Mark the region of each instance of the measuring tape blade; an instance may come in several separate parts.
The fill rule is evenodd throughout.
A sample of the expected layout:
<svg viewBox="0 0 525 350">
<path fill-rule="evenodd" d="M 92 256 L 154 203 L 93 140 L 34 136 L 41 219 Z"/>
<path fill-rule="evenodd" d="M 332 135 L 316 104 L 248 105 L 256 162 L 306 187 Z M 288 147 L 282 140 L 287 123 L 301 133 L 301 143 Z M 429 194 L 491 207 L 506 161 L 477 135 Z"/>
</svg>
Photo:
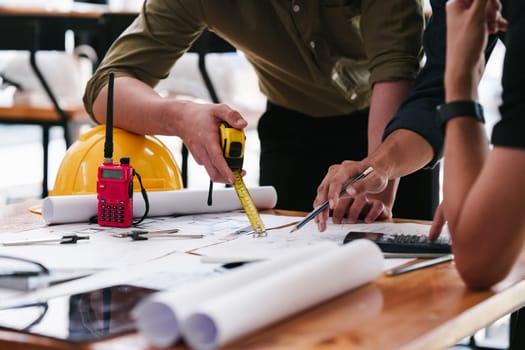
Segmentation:
<svg viewBox="0 0 525 350">
<path fill-rule="evenodd" d="M 254 231 L 254 236 L 259 237 L 266 236 L 267 234 L 264 224 L 261 218 L 250 194 L 246 187 L 241 174 L 241 170 L 233 170 L 236 179 L 233 185 L 236 192 L 238 196 L 243 208 L 247 215 L 251 225 Z"/>
</svg>

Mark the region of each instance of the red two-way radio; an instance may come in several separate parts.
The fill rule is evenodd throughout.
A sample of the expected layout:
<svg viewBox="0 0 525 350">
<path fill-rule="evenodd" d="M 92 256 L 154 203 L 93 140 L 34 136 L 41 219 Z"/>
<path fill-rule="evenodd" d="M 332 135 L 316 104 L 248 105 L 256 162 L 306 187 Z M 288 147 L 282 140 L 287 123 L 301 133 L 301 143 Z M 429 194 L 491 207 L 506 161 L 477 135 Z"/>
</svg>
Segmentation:
<svg viewBox="0 0 525 350">
<path fill-rule="evenodd" d="M 97 189 L 98 209 L 97 223 L 102 226 L 123 227 L 130 227 L 133 222 L 133 182 L 134 170 L 130 164 L 130 159 L 127 157 L 121 157 L 120 163 L 113 163 L 113 95 L 114 73 L 109 73 L 107 105 L 106 128 L 104 151 L 104 160 L 102 165 L 98 169 Z"/>
</svg>

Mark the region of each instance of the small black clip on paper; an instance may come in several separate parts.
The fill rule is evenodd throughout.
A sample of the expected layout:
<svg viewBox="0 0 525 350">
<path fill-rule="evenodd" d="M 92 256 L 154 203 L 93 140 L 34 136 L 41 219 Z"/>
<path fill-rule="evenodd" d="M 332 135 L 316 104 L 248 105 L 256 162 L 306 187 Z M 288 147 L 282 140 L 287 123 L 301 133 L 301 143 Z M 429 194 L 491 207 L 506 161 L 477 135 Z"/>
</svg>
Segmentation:
<svg viewBox="0 0 525 350">
<path fill-rule="evenodd" d="M 148 234 L 148 231 L 143 231 L 133 230 L 129 235 L 130 238 L 134 241 L 147 240 L 148 238 L 149 237 L 144 236 Z"/>
<path fill-rule="evenodd" d="M 88 240 L 91 238 L 88 236 L 81 236 L 74 234 L 72 235 L 66 235 L 62 236 L 60 243 L 61 244 L 76 244 L 78 241 L 83 240 Z"/>
<path fill-rule="evenodd" d="M 157 237 L 169 237 L 180 231 L 177 229 L 169 229 L 167 230 L 152 231 L 142 230 L 131 230 L 133 231 L 127 233 L 126 236 L 131 238 L 132 240 L 136 241 L 147 240 L 148 238 Z"/>
</svg>

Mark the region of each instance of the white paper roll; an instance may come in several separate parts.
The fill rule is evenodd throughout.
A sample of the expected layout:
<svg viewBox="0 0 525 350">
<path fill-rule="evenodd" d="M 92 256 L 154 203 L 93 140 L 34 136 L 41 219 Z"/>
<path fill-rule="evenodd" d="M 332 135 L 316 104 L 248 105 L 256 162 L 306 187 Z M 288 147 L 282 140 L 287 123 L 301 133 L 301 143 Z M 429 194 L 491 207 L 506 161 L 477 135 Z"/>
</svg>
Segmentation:
<svg viewBox="0 0 525 350">
<path fill-rule="evenodd" d="M 223 275 L 219 275 L 209 279 L 198 282 L 177 290 L 159 292 L 139 303 L 132 313 L 138 329 L 146 338 L 150 344 L 156 347 L 168 347 L 179 341 L 181 322 L 199 304 L 223 294 L 240 288 L 259 278 L 276 273 L 283 269 L 310 259 L 326 251 L 334 249 L 338 246 L 333 242 L 326 241 L 317 243 L 310 246 L 293 249 L 285 256 L 259 262 L 251 263 L 238 268 Z"/>
<path fill-rule="evenodd" d="M 208 190 L 183 189 L 172 191 L 156 191 L 148 192 L 148 196 L 150 207 L 148 216 L 165 216 L 177 214 L 193 214 L 221 212 L 243 209 L 234 188 L 218 188 L 213 190 L 213 202 L 212 206 L 207 206 Z M 45 224 L 57 224 L 79 222 L 86 222 L 97 215 L 97 197 L 95 193 L 91 195 L 51 196 L 44 198 L 42 206 L 42 214 Z M 277 201 L 277 195 L 275 189 L 271 186 L 248 188 L 257 209 L 270 209 L 274 207 Z M 141 192 L 135 192 L 133 199 L 133 213 L 136 218 L 143 217 L 145 205 Z"/>
<path fill-rule="evenodd" d="M 298 261 L 290 266 L 286 266 L 240 287 L 202 302 L 182 323 L 183 338 L 195 350 L 208 350 L 215 349 L 242 336 L 336 296 L 371 281 L 380 275 L 383 269 L 383 257 L 379 247 L 369 240 L 358 240 L 343 246 L 331 249 L 311 258 Z"/>
</svg>

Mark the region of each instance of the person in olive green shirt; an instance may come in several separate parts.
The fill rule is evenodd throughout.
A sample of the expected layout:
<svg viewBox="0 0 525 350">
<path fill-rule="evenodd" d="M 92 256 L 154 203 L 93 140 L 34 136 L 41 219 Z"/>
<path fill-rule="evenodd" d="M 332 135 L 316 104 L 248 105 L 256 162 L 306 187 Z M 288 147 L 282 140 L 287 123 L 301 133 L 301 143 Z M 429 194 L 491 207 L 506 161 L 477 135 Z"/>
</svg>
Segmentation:
<svg viewBox="0 0 525 350">
<path fill-rule="evenodd" d="M 219 142 L 218 125 L 222 120 L 237 128 L 245 128 L 247 123 L 238 112 L 223 104 L 202 104 L 159 97 L 152 87 L 167 76 L 173 66 L 205 29 L 212 31 L 244 53 L 258 75 L 260 89 L 268 99 L 267 110 L 257 123 L 260 142 L 260 185 L 274 185 L 278 194 L 277 209 L 311 211 L 317 188 L 330 166 L 348 159 L 362 159 L 380 144 L 384 128 L 408 93 L 412 82 L 419 70 L 422 53 L 421 43 L 424 20 L 420 0 L 346 0 L 278 0 L 252 1 L 180 0 L 176 1 L 146 0 L 139 16 L 113 44 L 86 87 L 84 99 L 85 107 L 97 122 L 105 123 L 108 72 L 115 72 L 114 125 L 135 133 L 180 136 L 197 163 L 203 165 L 214 182 L 234 183 L 235 178 L 223 157 Z M 390 188 L 382 194 L 369 198 L 369 209 L 384 210 L 387 217 L 390 209 L 383 206 L 382 196 L 394 197 L 394 189 Z"/>
</svg>

